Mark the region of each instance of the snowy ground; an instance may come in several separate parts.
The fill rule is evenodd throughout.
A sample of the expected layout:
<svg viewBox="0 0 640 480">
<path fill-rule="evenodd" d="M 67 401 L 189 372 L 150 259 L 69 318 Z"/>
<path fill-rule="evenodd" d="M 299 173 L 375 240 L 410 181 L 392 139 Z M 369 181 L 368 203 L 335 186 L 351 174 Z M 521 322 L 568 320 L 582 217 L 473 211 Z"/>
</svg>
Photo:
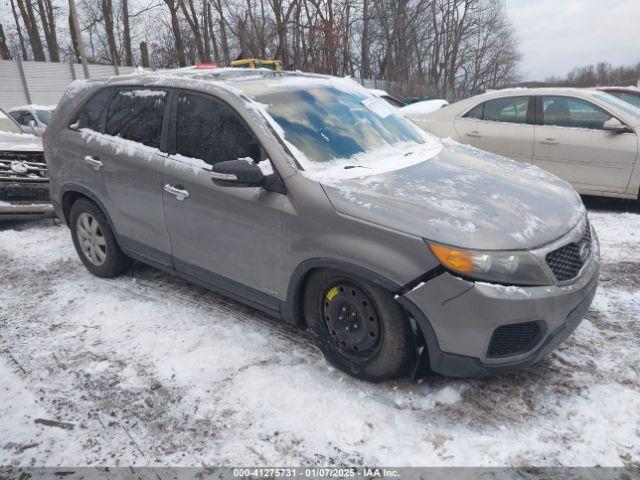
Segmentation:
<svg viewBox="0 0 640 480">
<path fill-rule="evenodd" d="M 520 373 L 479 381 L 430 378 L 421 383 L 401 382 L 375 385 L 359 382 L 330 368 L 304 334 L 239 304 L 141 265 L 122 278 L 106 281 L 91 276 L 78 261 L 66 228 L 47 222 L 12 224 L 0 228 L 0 465 L 42 466 L 127 465 L 440 465 L 639 466 L 640 455 L 640 208 L 628 202 L 589 201 L 590 217 L 600 236 L 604 266 L 600 290 L 586 320 L 561 349 L 540 363 Z M 43 424 L 41 419 L 60 423 Z"/>
</svg>

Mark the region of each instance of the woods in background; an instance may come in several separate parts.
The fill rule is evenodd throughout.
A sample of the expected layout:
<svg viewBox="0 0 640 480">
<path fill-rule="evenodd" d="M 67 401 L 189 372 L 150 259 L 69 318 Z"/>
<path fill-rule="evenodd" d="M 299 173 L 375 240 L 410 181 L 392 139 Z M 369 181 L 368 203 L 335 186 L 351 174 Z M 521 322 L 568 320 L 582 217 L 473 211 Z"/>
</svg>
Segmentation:
<svg viewBox="0 0 640 480">
<path fill-rule="evenodd" d="M 157 68 L 171 68 L 211 61 L 225 66 L 235 58 L 273 58 L 281 60 L 284 68 L 304 71 L 385 81 L 396 93 L 408 96 L 430 95 L 454 100 L 492 88 L 499 88 L 515 83 L 519 57 L 516 40 L 501 0 L 75 0 L 89 62 L 132 66 L 139 65 Z M 4 58 L 19 54 L 23 59 L 59 61 L 69 57 L 79 58 L 77 43 L 69 27 L 68 6 L 64 0 L 4 0 L 10 16 L 4 14 L 0 31 L 0 55 Z"/>
</svg>

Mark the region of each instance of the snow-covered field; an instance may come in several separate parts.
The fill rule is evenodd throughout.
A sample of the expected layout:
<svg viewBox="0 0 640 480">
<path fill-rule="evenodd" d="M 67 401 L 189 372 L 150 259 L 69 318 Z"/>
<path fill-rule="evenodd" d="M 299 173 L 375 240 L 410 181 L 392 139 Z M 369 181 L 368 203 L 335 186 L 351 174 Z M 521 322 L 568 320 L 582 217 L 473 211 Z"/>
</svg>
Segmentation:
<svg viewBox="0 0 640 480">
<path fill-rule="evenodd" d="M 430 465 L 638 466 L 640 456 L 640 209 L 627 203 L 595 202 L 589 215 L 601 238 L 603 261 L 601 286 L 590 313 L 573 336 L 556 352 L 537 365 L 516 374 L 476 381 L 432 377 L 418 383 L 406 381 L 376 385 L 359 382 L 331 368 L 305 335 L 247 307 L 139 264 L 125 277 L 104 281 L 88 274 L 74 252 L 68 229 L 49 222 L 0 225 L 0 465 L 42 466 L 117 465 Z"/>
</svg>

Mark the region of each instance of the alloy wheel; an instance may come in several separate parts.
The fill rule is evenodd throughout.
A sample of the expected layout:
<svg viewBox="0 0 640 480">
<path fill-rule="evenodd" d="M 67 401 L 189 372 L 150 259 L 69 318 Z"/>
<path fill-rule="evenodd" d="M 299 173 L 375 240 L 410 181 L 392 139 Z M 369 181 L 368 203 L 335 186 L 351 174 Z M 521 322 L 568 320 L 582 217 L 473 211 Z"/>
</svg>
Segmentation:
<svg viewBox="0 0 640 480">
<path fill-rule="evenodd" d="M 85 257 L 95 266 L 101 266 L 105 261 L 107 257 L 106 248 L 106 240 L 103 232 L 97 220 L 90 213 L 82 212 L 78 217 L 76 225 L 76 230 L 78 242 L 81 250 Z"/>
</svg>

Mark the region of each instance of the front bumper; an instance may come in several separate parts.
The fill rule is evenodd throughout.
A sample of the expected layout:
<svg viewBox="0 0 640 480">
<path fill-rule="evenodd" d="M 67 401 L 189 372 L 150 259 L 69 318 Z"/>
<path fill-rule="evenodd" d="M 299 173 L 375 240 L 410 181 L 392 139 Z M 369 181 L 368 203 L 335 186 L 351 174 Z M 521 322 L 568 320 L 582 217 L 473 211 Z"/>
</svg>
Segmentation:
<svg viewBox="0 0 640 480">
<path fill-rule="evenodd" d="M 52 217 L 55 215 L 53 205 L 50 203 L 35 203 L 13 202 L 0 201 L 0 221 L 5 220 L 20 220 L 44 218 Z"/>
<path fill-rule="evenodd" d="M 598 243 L 596 238 L 591 257 L 578 278 L 572 284 L 522 288 L 508 287 L 464 280 L 448 273 L 444 273 L 406 293 L 398 299 L 420 326 L 426 342 L 430 370 L 451 377 L 475 377 L 506 372 L 533 364 L 553 350 L 576 329 L 590 306 L 596 291 L 600 267 Z M 527 349 L 513 355 L 496 357 L 488 354 L 493 334 L 501 326 L 522 324 L 536 321 L 541 327 L 540 334 Z"/>
</svg>

